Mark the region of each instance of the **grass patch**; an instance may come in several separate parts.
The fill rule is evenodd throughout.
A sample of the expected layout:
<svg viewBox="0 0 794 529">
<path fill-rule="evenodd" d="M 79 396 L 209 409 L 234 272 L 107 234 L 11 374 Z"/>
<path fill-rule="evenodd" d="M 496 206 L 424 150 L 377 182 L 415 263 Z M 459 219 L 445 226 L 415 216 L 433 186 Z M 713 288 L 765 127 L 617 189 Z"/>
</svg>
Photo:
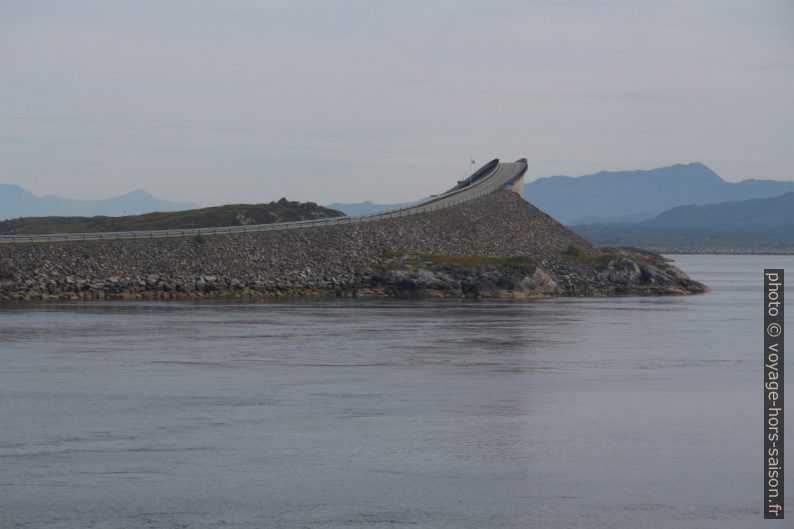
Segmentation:
<svg viewBox="0 0 794 529">
<path fill-rule="evenodd" d="M 467 256 L 434 254 L 420 254 L 417 259 L 424 264 L 429 264 L 437 266 L 453 266 L 461 268 L 504 268 L 527 267 L 535 267 L 536 263 L 531 259 L 524 257 L 502 257 L 480 256 Z"/>
<path fill-rule="evenodd" d="M 205 244 L 206 242 L 206 237 L 200 232 L 199 232 L 194 236 L 193 240 L 198 244 Z"/>
<path fill-rule="evenodd" d="M 611 252 L 594 255 L 583 254 L 577 247 L 576 249 L 578 253 L 569 251 L 572 246 L 568 247 L 559 254 L 572 259 L 584 265 L 594 269 L 601 269 L 606 267 L 610 262 L 614 261 L 618 262 L 631 260 L 635 262 L 653 266 L 660 266 L 661 262 L 648 256 L 632 254 L 616 253 Z"/>
<path fill-rule="evenodd" d="M 457 255 L 435 254 L 416 254 L 392 252 L 387 252 L 382 255 L 380 262 L 373 266 L 373 272 L 382 273 L 402 269 L 425 269 L 434 270 L 454 268 L 459 269 L 473 269 L 492 268 L 496 269 L 513 268 L 533 268 L 537 266 L 535 261 L 526 257 L 465 256 Z"/>
<path fill-rule="evenodd" d="M 582 256 L 582 252 L 580 248 L 576 246 L 571 244 L 572 245 L 568 245 L 566 249 L 561 252 L 561 254 L 574 257 Z"/>
<path fill-rule="evenodd" d="M 613 254 L 604 254 L 600 255 L 582 255 L 572 256 L 576 261 L 589 267 L 594 268 L 603 268 L 607 266 L 610 261 L 623 259 L 624 257 Z"/>
</svg>

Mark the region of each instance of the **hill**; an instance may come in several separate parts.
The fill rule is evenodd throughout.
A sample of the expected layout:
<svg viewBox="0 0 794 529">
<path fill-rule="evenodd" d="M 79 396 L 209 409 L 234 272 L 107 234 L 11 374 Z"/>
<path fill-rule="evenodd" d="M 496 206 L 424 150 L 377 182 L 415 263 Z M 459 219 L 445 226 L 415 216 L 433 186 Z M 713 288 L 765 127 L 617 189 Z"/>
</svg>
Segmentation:
<svg viewBox="0 0 794 529">
<path fill-rule="evenodd" d="M 159 212 L 117 217 L 104 216 L 84 217 L 31 217 L 8 220 L 0 222 L 0 234 L 28 233 L 32 234 L 53 233 L 98 232 L 170 229 L 234 226 L 283 222 L 343 216 L 342 212 L 320 206 L 312 202 L 302 203 L 288 201 L 283 198 L 277 202 L 253 205 L 245 204 L 229 205 L 173 212 Z"/>
<path fill-rule="evenodd" d="M 575 225 L 573 230 L 597 245 L 627 245 L 666 250 L 677 249 L 690 251 L 705 250 L 723 250 L 755 252 L 777 252 L 794 250 L 794 191 L 776 197 L 735 201 L 699 206 L 682 206 L 670 209 L 647 221 L 636 223 L 608 223 Z"/>
<path fill-rule="evenodd" d="M 39 216 L 84 216 L 105 215 L 116 216 L 126 214 L 133 215 L 157 211 L 176 211 L 197 208 L 198 204 L 187 202 L 175 202 L 158 199 L 145 191 L 138 190 L 119 196 L 106 199 L 92 200 L 68 199 L 50 195 L 41 197 L 35 195 L 20 186 L 11 184 L 0 184 L 0 220 L 22 217 Z"/>
<path fill-rule="evenodd" d="M 556 176 L 541 178 L 525 185 L 523 197 L 565 224 L 571 225 L 587 223 L 633 220 L 652 217 L 670 208 L 685 205 L 699 205 L 774 196 L 794 190 L 794 182 L 752 179 L 734 183 L 724 181 L 719 175 L 701 163 L 689 163 L 648 170 L 609 172 L 605 171 L 580 177 Z"/>
</svg>

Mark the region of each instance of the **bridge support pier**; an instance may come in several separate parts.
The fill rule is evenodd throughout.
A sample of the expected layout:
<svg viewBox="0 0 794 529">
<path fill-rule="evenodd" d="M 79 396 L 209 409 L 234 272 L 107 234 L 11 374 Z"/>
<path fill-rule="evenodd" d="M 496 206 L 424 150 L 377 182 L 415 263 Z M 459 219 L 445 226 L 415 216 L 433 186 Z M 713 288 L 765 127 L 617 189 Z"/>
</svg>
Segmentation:
<svg viewBox="0 0 794 529">
<path fill-rule="evenodd" d="M 509 189 L 517 194 L 523 198 L 524 176 L 522 173 L 522 176 L 514 181 L 508 188 Z"/>
</svg>

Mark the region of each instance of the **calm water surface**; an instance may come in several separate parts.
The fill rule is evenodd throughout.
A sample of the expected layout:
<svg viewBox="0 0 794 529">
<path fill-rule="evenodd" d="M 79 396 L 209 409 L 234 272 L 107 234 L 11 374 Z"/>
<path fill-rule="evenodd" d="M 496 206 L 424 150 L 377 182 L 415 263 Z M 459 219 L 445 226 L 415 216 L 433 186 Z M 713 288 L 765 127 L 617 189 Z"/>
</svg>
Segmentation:
<svg viewBox="0 0 794 529">
<path fill-rule="evenodd" d="M 794 257 L 678 256 L 679 266 L 714 289 L 702 297 L 567 299 L 534 302 L 474 301 L 336 301 L 269 303 L 104 302 L 0 305 L 0 528 L 335 528 L 402 527 L 455 528 L 772 528 L 792 525 L 762 520 L 761 272 L 764 267 L 787 267 L 794 283 Z"/>
</svg>

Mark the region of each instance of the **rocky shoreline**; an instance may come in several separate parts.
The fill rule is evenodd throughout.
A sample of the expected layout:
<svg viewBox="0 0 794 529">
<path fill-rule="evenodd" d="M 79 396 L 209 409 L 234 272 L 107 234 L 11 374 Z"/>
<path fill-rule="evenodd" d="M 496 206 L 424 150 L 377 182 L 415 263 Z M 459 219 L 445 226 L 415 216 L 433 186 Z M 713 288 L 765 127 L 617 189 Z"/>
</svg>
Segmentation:
<svg viewBox="0 0 794 529">
<path fill-rule="evenodd" d="M 199 238 L 175 238 L 14 244 L 0 246 L 0 300 L 183 299 L 226 297 L 252 298 L 323 297 L 415 297 L 530 298 L 560 296 L 652 295 L 702 293 L 708 290 L 658 255 L 629 250 L 596 248 L 512 192 L 502 191 L 444 210 L 407 217 L 348 225 L 316 227 L 298 230 L 206 236 Z"/>
</svg>

